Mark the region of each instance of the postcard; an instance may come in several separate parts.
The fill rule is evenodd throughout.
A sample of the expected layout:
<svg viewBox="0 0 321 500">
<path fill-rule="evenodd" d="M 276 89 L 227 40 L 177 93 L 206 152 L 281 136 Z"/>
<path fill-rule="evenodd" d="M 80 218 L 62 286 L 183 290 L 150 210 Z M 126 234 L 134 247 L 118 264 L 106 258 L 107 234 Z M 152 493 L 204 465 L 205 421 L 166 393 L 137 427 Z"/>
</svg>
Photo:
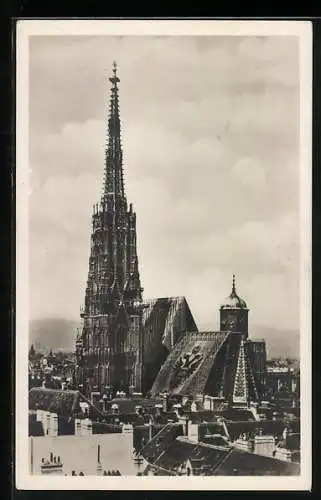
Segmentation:
<svg viewBox="0 0 321 500">
<path fill-rule="evenodd" d="M 17 20 L 16 234 L 17 238 L 16 333 L 16 488 L 55 490 L 309 490 L 311 486 L 311 266 L 312 102 L 312 25 L 306 21 L 80 20 Z"/>
</svg>

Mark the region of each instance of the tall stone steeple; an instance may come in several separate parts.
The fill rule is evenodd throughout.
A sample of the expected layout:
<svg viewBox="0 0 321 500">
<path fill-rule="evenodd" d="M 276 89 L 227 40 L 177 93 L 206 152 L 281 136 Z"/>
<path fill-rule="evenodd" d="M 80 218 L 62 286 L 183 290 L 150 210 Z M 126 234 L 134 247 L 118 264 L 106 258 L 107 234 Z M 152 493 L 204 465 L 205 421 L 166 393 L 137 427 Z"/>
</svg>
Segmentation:
<svg viewBox="0 0 321 500">
<path fill-rule="evenodd" d="M 136 241 L 136 216 L 131 203 L 128 209 L 123 176 L 123 160 L 121 140 L 121 127 L 119 113 L 119 104 L 117 67 L 115 62 L 110 79 L 111 85 L 103 188 L 100 202 L 93 206 L 91 244 L 88 278 L 85 296 L 85 304 L 81 313 L 84 323 L 81 339 L 82 348 L 78 350 L 77 382 L 83 385 L 84 392 L 97 391 L 101 393 L 109 387 L 117 390 L 141 389 L 142 354 L 143 350 L 142 335 L 142 291 L 139 274 Z"/>
</svg>

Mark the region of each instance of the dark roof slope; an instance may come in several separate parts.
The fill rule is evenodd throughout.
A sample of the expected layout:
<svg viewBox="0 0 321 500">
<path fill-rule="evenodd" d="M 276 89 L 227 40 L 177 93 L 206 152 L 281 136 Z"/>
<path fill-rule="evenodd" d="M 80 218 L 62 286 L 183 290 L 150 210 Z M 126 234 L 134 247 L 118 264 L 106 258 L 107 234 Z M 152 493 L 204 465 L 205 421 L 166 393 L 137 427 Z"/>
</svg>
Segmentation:
<svg viewBox="0 0 321 500">
<path fill-rule="evenodd" d="M 197 327 L 184 295 L 176 297 L 168 297 L 144 300 L 143 321 L 143 329 L 144 337 L 147 337 L 148 342 L 145 347 L 148 358 L 150 349 L 154 344 L 154 339 L 159 341 L 169 349 L 172 347 L 172 341 L 176 342 L 185 330 L 193 331 L 197 331 Z M 154 337 L 149 339 L 149 334 L 151 326 L 154 331 Z M 155 325 L 157 325 L 157 331 L 155 331 Z"/>
<path fill-rule="evenodd" d="M 230 450 L 229 446 L 218 447 L 196 444 L 182 441 L 178 439 L 174 441 L 166 452 L 160 456 L 156 463 L 156 465 L 168 470 L 177 471 L 182 464 L 189 460 L 192 466 L 194 475 L 197 475 L 202 473 L 202 475 L 213 475 L 218 463 L 219 463 L 226 457 Z"/>
<path fill-rule="evenodd" d="M 107 405 L 107 410 L 111 410 L 111 408 L 113 404 L 117 404 L 120 413 L 130 413 L 135 412 L 135 408 L 137 403 L 132 400 L 133 399 L 127 398 L 113 398 Z"/>
<path fill-rule="evenodd" d="M 229 407 L 229 408 L 224 409 L 222 413 L 223 417 L 227 420 L 234 421 L 255 421 L 255 419 L 253 413 L 250 409 L 245 409 Z"/>
<path fill-rule="evenodd" d="M 189 460 L 193 470 L 193 475 L 222 475 L 226 476 L 237 475 L 254 475 L 258 476 L 269 475 L 296 475 L 300 473 L 300 469 L 299 464 L 285 462 L 272 458 L 236 449 L 228 445 L 224 446 L 220 446 L 201 443 L 192 443 L 179 438 L 173 440 L 165 450 L 150 455 L 147 459 L 154 468 L 160 467 L 161 471 L 168 471 L 168 475 L 179 474 L 179 468 Z"/>
<path fill-rule="evenodd" d="M 198 333 L 188 333 L 179 341 L 169 355 L 161 368 L 151 389 L 151 394 L 158 394 L 165 391 L 175 394 L 195 394 L 203 392 L 217 355 L 229 334 L 228 332 L 200 332 Z"/>
<path fill-rule="evenodd" d="M 144 390 L 149 391 L 153 384 L 157 375 L 169 352 L 186 331 L 197 331 L 197 327 L 188 305 L 184 297 L 169 297 L 165 298 L 160 298 L 144 301 L 143 320 L 142 326 L 144 341 Z"/>
<path fill-rule="evenodd" d="M 81 411 L 80 404 L 81 401 L 86 402 L 89 406 L 89 410 L 100 416 L 101 412 L 95 407 L 92 404 L 83 394 L 78 391 L 72 390 L 66 390 L 50 389 L 39 387 L 35 387 L 29 390 L 29 410 L 42 410 L 58 414 L 59 416 L 72 417 Z"/>
<path fill-rule="evenodd" d="M 222 422 L 211 422 L 207 423 L 203 423 L 199 424 L 198 429 L 199 442 L 203 440 L 203 438 L 215 435 L 220 435 L 226 437 L 228 437 L 226 435 L 225 428 Z"/>
<path fill-rule="evenodd" d="M 168 424 L 163 426 L 160 431 L 156 433 L 150 441 L 148 441 L 146 445 L 142 447 L 141 452 L 143 456 L 149 463 L 154 464 L 158 459 L 171 445 L 177 436 L 183 435 L 183 427 L 179 424 Z"/>
<path fill-rule="evenodd" d="M 244 476 L 249 475 L 281 475 L 283 476 L 300 475 L 300 468 L 299 464 L 287 462 L 264 456 L 240 450 L 234 448 L 224 461 L 219 464 L 214 475 L 240 475 Z"/>
<path fill-rule="evenodd" d="M 30 415 L 32 416 L 29 416 L 29 431 L 28 435 L 31 436 L 44 436 L 44 432 L 42 423 L 34 418 L 33 419 L 34 415 Z"/>
<path fill-rule="evenodd" d="M 188 418 L 193 423 L 214 422 L 217 420 L 217 414 L 211 410 L 202 410 L 198 411 L 194 411 L 196 412 L 191 411 L 182 413 L 183 416 Z"/>
<path fill-rule="evenodd" d="M 133 431 L 133 443 L 134 447 L 137 452 L 147 445 L 149 438 L 151 432 L 152 438 L 162 430 L 164 426 L 160 424 L 152 424 L 152 426 L 140 425 L 134 426 Z"/>
<path fill-rule="evenodd" d="M 232 442 L 237 439 L 243 433 L 252 433 L 257 434 L 261 429 L 264 435 L 280 435 L 285 427 L 284 421 L 280 420 L 263 420 L 265 421 L 255 422 L 248 421 L 230 422 L 226 421 L 226 427 L 229 434 L 229 437 Z"/>
</svg>

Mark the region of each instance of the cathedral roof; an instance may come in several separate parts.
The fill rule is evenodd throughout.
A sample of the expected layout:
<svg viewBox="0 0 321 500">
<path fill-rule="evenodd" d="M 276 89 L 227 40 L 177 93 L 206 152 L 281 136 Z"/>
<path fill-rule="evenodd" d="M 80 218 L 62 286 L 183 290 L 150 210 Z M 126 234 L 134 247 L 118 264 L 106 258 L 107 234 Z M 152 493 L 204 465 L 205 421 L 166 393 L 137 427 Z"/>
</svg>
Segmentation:
<svg viewBox="0 0 321 500">
<path fill-rule="evenodd" d="M 198 332 L 196 333 L 188 333 L 177 343 L 166 359 L 160 370 L 151 390 L 152 394 L 158 394 L 163 391 L 167 391 L 173 394 L 197 394 L 203 392 L 214 363 L 216 356 L 229 334 L 229 332 Z"/>
<path fill-rule="evenodd" d="M 155 334 L 161 333 L 160 342 L 169 349 L 172 347 L 172 341 L 176 342 L 178 338 L 182 335 L 183 331 L 177 331 L 177 323 L 181 324 L 185 322 L 188 329 L 197 331 L 197 327 L 193 318 L 186 300 L 184 296 L 178 296 L 174 297 L 167 297 L 144 300 L 143 321 L 143 328 L 146 337 L 151 328 L 153 332 L 153 343 L 155 340 Z M 155 319 L 158 327 L 156 332 L 154 327 Z M 151 346 L 154 351 L 154 345 Z M 145 349 L 148 348 L 145 344 Z"/>
<path fill-rule="evenodd" d="M 221 331 L 217 332 L 205 332 L 187 333 L 174 347 L 167 357 L 156 378 L 151 390 L 152 396 L 166 391 L 172 395 L 187 395 L 195 397 L 199 394 L 210 394 L 230 399 L 235 403 L 245 405 L 250 401 L 258 400 L 257 388 L 250 367 L 250 360 L 244 347 L 244 341 L 239 334 L 228 331 Z M 231 376 L 227 377 L 225 367 L 226 352 L 233 353 L 229 367 Z"/>
<path fill-rule="evenodd" d="M 235 281 L 235 275 L 233 275 L 232 290 L 230 295 L 225 299 L 221 305 L 221 309 L 247 309 L 247 305 L 245 301 L 241 298 L 240 298 L 236 292 Z"/>
<path fill-rule="evenodd" d="M 167 297 L 144 300 L 143 319 L 144 352 L 145 372 L 145 389 L 149 391 L 155 379 L 169 352 L 179 339 L 184 335 L 186 331 L 197 331 L 197 327 L 187 302 L 184 296 L 177 296 L 175 297 Z"/>
</svg>

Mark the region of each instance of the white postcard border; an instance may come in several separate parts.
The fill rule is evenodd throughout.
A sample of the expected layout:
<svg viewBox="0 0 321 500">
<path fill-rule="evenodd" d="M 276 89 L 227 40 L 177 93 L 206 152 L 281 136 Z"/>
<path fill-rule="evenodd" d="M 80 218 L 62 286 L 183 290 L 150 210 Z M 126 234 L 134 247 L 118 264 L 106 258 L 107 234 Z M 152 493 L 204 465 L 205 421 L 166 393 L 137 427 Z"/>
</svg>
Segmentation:
<svg viewBox="0 0 321 500">
<path fill-rule="evenodd" d="M 16 488 L 31 490 L 217 490 L 309 490 L 311 486 L 312 439 L 311 422 L 311 390 L 312 384 L 311 361 L 311 275 L 312 173 L 312 23 L 305 21 L 192 21 L 185 20 L 173 21 L 65 20 L 17 20 L 16 66 L 17 70 L 16 87 L 16 235 L 16 443 Z M 301 242 L 300 311 L 301 416 L 301 472 L 300 476 L 280 477 L 263 476 L 257 477 L 147 477 L 93 477 L 51 477 L 33 476 L 29 474 L 28 403 L 28 361 L 29 261 L 28 208 L 29 186 L 28 141 L 29 55 L 29 36 L 43 36 L 54 35 L 89 35 L 186 36 L 228 36 L 274 36 L 298 36 L 300 41 L 300 112 L 301 116 L 300 153 Z"/>
</svg>

